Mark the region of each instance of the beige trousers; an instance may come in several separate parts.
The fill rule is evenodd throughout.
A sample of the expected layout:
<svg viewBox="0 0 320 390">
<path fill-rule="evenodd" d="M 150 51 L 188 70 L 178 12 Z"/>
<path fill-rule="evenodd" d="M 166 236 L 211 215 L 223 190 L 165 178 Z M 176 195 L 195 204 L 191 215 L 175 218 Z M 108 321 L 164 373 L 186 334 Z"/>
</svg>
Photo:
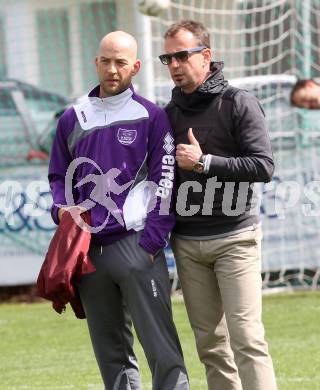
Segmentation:
<svg viewBox="0 0 320 390">
<path fill-rule="evenodd" d="M 261 227 L 256 229 L 239 233 L 231 236 L 209 240 L 185 240 L 172 235 L 171 244 L 176 260 L 179 279 L 181 284 L 189 320 L 195 336 L 198 353 L 201 361 L 205 365 L 208 386 L 208 390 L 276 390 L 276 382 L 272 362 L 265 339 L 263 326 L 261 318 L 262 310 L 261 287 Z"/>
</svg>

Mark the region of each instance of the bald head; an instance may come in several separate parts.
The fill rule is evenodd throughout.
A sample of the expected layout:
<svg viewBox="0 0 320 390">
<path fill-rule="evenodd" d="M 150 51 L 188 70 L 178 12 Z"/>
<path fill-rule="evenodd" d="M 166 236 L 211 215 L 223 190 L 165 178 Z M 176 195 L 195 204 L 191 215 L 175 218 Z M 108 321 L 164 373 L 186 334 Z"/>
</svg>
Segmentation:
<svg viewBox="0 0 320 390">
<path fill-rule="evenodd" d="M 132 78 L 140 70 L 140 62 L 137 58 L 137 43 L 134 37 L 127 33 L 122 31 L 115 31 L 104 36 L 99 45 L 99 51 L 96 60 L 96 68 L 100 83 L 100 97 L 106 97 L 115 95 L 121 93 L 130 86 Z"/>
<path fill-rule="evenodd" d="M 126 32 L 120 31 L 114 31 L 104 36 L 100 42 L 99 49 L 99 55 L 101 55 L 107 50 L 111 50 L 116 52 L 120 52 L 126 55 L 134 61 L 136 60 L 137 56 L 137 43 L 134 37 Z"/>
</svg>

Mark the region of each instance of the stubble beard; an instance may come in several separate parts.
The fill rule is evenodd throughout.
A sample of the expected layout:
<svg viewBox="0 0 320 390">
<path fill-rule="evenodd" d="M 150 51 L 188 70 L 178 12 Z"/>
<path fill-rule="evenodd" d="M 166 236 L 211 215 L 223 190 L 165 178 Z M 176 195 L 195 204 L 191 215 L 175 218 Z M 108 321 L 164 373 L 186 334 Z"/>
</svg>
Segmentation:
<svg viewBox="0 0 320 390">
<path fill-rule="evenodd" d="M 116 87 L 114 88 L 109 88 L 102 80 L 100 83 L 100 87 L 105 95 L 107 97 L 114 96 L 119 94 L 123 92 L 127 89 L 128 89 L 131 83 L 131 78 L 125 81 L 119 81 Z"/>
</svg>

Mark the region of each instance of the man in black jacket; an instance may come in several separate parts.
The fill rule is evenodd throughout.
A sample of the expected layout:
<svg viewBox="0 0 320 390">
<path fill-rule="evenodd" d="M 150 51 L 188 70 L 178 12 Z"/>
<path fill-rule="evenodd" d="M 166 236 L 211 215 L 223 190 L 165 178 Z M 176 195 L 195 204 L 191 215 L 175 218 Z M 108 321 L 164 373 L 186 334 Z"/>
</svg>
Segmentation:
<svg viewBox="0 0 320 390">
<path fill-rule="evenodd" d="M 165 34 L 165 53 L 159 57 L 162 63 L 168 66 L 170 74 L 175 84 L 167 110 L 175 135 L 177 146 L 177 222 L 172 234 L 172 244 L 190 323 L 194 331 L 199 356 L 206 369 L 208 388 L 212 390 L 276 390 L 276 384 L 272 362 L 264 336 L 264 329 L 261 319 L 261 229 L 259 220 L 257 197 L 253 187 L 255 182 L 267 182 L 271 180 L 274 168 L 271 147 L 266 128 L 263 111 L 256 99 L 247 92 L 229 86 L 222 73 L 223 64 L 211 61 L 212 54 L 208 33 L 202 24 L 192 21 L 182 21 L 171 26 Z"/>
</svg>

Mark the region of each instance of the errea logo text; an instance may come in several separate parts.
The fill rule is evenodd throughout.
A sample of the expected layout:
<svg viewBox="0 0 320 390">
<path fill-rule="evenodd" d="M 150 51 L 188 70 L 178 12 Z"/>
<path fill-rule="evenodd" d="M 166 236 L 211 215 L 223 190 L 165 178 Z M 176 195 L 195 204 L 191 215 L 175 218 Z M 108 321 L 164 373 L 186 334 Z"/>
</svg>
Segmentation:
<svg viewBox="0 0 320 390">
<path fill-rule="evenodd" d="M 173 186 L 174 172 L 174 168 L 175 160 L 174 156 L 170 155 L 164 155 L 162 159 L 162 166 L 161 179 L 160 179 L 158 188 L 156 192 L 156 196 L 158 196 L 162 198 L 167 198 L 170 194 L 171 190 Z"/>
</svg>

